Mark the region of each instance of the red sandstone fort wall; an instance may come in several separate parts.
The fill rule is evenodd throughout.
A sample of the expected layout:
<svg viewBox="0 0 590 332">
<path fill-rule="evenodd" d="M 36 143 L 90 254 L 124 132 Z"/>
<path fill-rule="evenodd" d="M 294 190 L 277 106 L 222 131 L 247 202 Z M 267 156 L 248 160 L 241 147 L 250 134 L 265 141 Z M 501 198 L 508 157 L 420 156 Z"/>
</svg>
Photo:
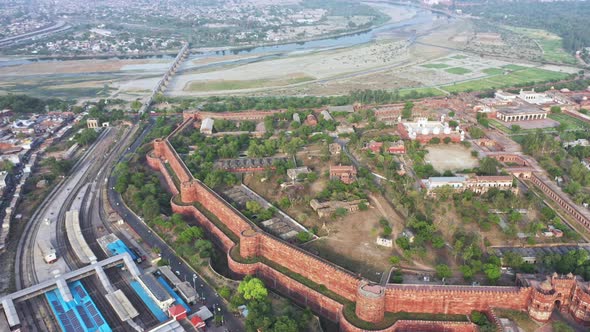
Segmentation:
<svg viewBox="0 0 590 332">
<path fill-rule="evenodd" d="M 169 191 L 174 195 L 178 195 L 179 193 L 177 186 L 175 184 L 171 175 L 166 168 L 161 159 L 151 156 L 151 153 L 146 156 L 147 163 L 153 170 L 161 172 L 166 182 Z"/>
<path fill-rule="evenodd" d="M 357 300 L 357 289 L 361 280 L 347 271 L 262 232 L 252 232 L 258 228 L 247 221 L 239 212 L 199 181 L 193 178 L 167 140 L 156 140 L 154 144 L 154 157 L 148 156 L 148 165 L 167 174 L 168 171 L 160 159 L 158 163 L 156 156 L 167 160 L 172 169 L 183 182 L 181 186 L 181 199 L 187 203 L 198 202 L 217 217 L 230 231 L 241 238 L 240 251 L 248 256 L 260 256 L 283 266 L 353 302 Z M 493 307 L 523 310 L 527 308 L 527 302 L 531 296 L 531 288 L 505 287 L 488 287 L 476 288 L 447 286 L 391 285 L 386 288 L 384 305 L 373 307 L 369 310 L 396 312 L 402 311 L 435 313 L 468 314 L 473 310 L 486 311 Z M 229 257 L 229 253 L 235 244 L 229 237 L 195 207 L 190 205 L 179 205 L 173 202 L 172 207 L 174 212 L 192 216 L 215 237 L 228 254 L 228 263 L 231 270 L 239 274 L 255 274 L 267 281 L 271 287 L 304 305 L 310 306 L 315 312 L 334 320 L 339 320 L 343 331 L 362 331 L 351 325 L 341 316 L 342 308 L 341 304 L 317 292 L 263 263 L 247 264 L 238 263 Z M 410 322 L 400 321 L 385 331 L 438 331 L 442 328 L 448 331 L 473 331 L 473 324 L 442 322 Z M 365 315 L 379 317 L 378 313 L 364 312 Z"/>
<path fill-rule="evenodd" d="M 196 219 L 200 225 L 208 231 L 215 238 L 212 240 L 217 240 L 217 243 L 222 247 L 225 252 L 227 252 L 235 245 L 233 241 L 228 237 L 214 224 L 204 215 L 197 209 L 193 206 L 178 205 L 172 201 L 172 212 L 180 214 L 190 216 Z"/>
<path fill-rule="evenodd" d="M 154 143 L 154 156 L 163 159 L 165 163 L 167 161 L 172 168 L 181 183 L 192 180 L 192 175 L 186 167 L 180 158 L 167 140 L 156 140 Z"/>
<path fill-rule="evenodd" d="M 470 322 L 431 321 L 398 320 L 391 326 L 387 328 L 379 330 L 369 330 L 372 332 L 439 332 L 443 331 L 448 332 L 476 332 L 480 330 L 476 325 Z M 367 330 L 356 327 L 346 320 L 342 313 L 340 313 L 339 322 L 339 330 L 345 332 L 369 332 Z"/>
<path fill-rule="evenodd" d="M 265 281 L 266 285 L 280 293 L 292 299 L 299 304 L 305 306 L 309 307 L 315 312 L 335 322 L 338 321 L 340 313 L 343 307 L 342 304 L 316 291 L 272 268 L 262 263 L 245 264 L 237 262 L 228 254 L 228 264 L 231 270 L 242 275 L 255 275 Z"/>
<path fill-rule="evenodd" d="M 360 279 L 347 272 L 317 258 L 299 249 L 273 238 L 267 234 L 262 234 L 260 242 L 260 255 L 274 262 L 280 262 L 281 265 L 296 273 L 303 275 L 308 279 L 318 284 L 326 286 L 328 289 L 349 300 L 354 301 L 356 297 L 356 290 L 359 284 Z"/>
<path fill-rule="evenodd" d="M 402 285 L 389 285 L 386 290 L 386 295 L 385 310 L 391 312 L 397 312 L 402 311 L 409 312 L 416 311 L 418 307 L 420 312 L 431 313 L 456 314 L 470 314 L 472 310 L 485 311 L 495 307 L 518 310 L 524 310 L 527 306 L 527 302 L 530 296 L 531 288 L 507 287 L 470 287 L 438 286 Z"/>
<path fill-rule="evenodd" d="M 194 180 L 189 183 L 184 183 L 181 190 L 181 194 L 183 202 L 198 202 L 206 209 L 216 216 L 237 236 L 238 236 L 244 231 L 252 228 L 252 225 L 248 223 L 245 219 L 241 217 L 240 213 L 224 201 L 224 200 L 198 180 Z"/>
</svg>

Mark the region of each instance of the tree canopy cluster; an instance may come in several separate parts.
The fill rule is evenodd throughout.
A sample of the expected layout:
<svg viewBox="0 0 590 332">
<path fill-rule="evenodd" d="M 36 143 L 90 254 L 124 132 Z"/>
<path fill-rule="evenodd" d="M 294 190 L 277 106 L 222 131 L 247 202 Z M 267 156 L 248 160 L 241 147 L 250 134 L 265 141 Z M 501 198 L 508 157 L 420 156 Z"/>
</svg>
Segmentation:
<svg viewBox="0 0 590 332">
<path fill-rule="evenodd" d="M 9 109 L 16 113 L 45 113 L 46 109 L 53 110 L 59 110 L 63 111 L 67 110 L 70 105 L 68 102 L 58 99 L 43 99 L 32 97 L 28 95 L 18 94 L 9 94 L 0 96 L 0 110 Z"/>
<path fill-rule="evenodd" d="M 519 2 L 511 3 L 508 7 L 504 1 L 493 1 L 480 5 L 476 5 L 463 9 L 468 12 L 476 15 L 485 17 L 497 22 L 507 25 L 517 26 L 547 30 L 556 34 L 562 38 L 562 42 L 563 48 L 572 53 L 590 45 L 590 36 L 587 29 L 587 19 L 590 15 L 590 3 L 584 2 L 543 2 L 539 3 Z"/>
<path fill-rule="evenodd" d="M 308 308 L 302 311 L 290 306 L 281 310 L 275 306 L 269 296 L 269 292 L 261 279 L 251 276 L 246 276 L 240 283 L 236 294 L 231 297 L 230 306 L 234 309 L 241 305 L 246 305 L 249 312 L 245 323 L 246 331 L 251 332 L 261 331 L 280 332 L 294 332 L 307 330 L 312 315 Z"/>
</svg>

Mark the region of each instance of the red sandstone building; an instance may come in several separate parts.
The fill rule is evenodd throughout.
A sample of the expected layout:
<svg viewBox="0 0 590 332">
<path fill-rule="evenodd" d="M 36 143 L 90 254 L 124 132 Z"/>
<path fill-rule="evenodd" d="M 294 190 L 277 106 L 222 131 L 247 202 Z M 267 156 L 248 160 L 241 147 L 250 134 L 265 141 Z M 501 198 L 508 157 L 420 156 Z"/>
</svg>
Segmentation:
<svg viewBox="0 0 590 332">
<path fill-rule="evenodd" d="M 406 152 L 405 144 L 404 144 L 403 140 L 399 140 L 399 141 L 393 143 L 389 146 L 387 150 L 389 154 L 405 154 Z"/>
<path fill-rule="evenodd" d="M 309 126 L 316 126 L 318 123 L 316 116 L 313 114 L 309 114 L 306 118 L 305 123 Z"/>
<path fill-rule="evenodd" d="M 340 165 L 336 166 L 330 165 L 330 179 L 338 179 L 346 184 L 350 184 L 356 181 L 357 173 L 357 169 L 353 166 L 344 166 Z"/>
<path fill-rule="evenodd" d="M 372 151 L 374 153 L 380 153 L 382 148 L 384 144 L 383 142 L 370 141 L 368 144 L 366 144 L 365 148 Z"/>
</svg>

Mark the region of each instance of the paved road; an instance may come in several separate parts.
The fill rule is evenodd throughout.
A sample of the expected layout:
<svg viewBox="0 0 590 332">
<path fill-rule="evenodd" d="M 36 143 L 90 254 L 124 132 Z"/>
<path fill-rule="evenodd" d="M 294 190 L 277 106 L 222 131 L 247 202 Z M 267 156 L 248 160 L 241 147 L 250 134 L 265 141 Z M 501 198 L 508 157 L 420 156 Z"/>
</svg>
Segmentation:
<svg viewBox="0 0 590 332">
<path fill-rule="evenodd" d="M 110 175 L 108 182 L 108 189 L 107 193 L 109 202 L 112 207 L 138 235 L 142 238 L 143 242 L 151 247 L 158 247 L 161 251 L 162 258 L 168 260 L 173 271 L 178 271 L 179 278 L 193 283 L 193 276 L 196 276 L 194 283 L 200 295 L 205 298 L 206 305 L 211 308 L 220 306 L 225 322 L 225 326 L 217 330 L 222 331 L 227 328 L 231 331 L 243 331 L 244 327 L 242 321 L 233 316 L 229 311 L 227 307 L 217 294 L 215 290 L 206 283 L 203 280 L 196 272 L 176 256 L 175 252 L 155 234 L 151 230 L 139 217 L 124 204 L 120 194 L 113 189 L 116 182 L 115 176 Z M 135 152 L 142 142 L 145 135 L 141 135 L 140 137 L 121 158 L 121 160 L 125 158 L 127 154 Z M 215 331 L 215 328 L 208 328 L 208 331 Z"/>
</svg>

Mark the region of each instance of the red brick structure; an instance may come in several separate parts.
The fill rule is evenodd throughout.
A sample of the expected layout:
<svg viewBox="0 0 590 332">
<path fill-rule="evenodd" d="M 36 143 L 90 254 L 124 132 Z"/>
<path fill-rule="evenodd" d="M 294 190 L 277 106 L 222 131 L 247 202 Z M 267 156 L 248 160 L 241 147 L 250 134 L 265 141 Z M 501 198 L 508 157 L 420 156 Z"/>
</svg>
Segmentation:
<svg viewBox="0 0 590 332">
<path fill-rule="evenodd" d="M 309 126 L 316 126 L 318 123 L 318 121 L 315 115 L 314 114 L 310 114 L 306 117 L 305 122 L 305 124 Z"/>
<path fill-rule="evenodd" d="M 588 230 L 590 230 L 590 217 L 588 217 L 588 213 L 585 211 L 581 211 L 565 194 L 561 192 L 556 188 L 546 183 L 536 174 L 534 172 L 530 180 L 534 184 L 539 188 L 550 198 L 566 211 L 568 215 L 569 215 L 582 225 Z"/>
<path fill-rule="evenodd" d="M 493 158 L 503 163 L 510 163 L 517 164 L 520 166 L 528 166 L 528 165 L 525 159 L 518 155 L 509 153 L 504 153 L 500 152 L 498 153 L 487 153 L 486 156 L 492 158 Z"/>
<path fill-rule="evenodd" d="M 265 111 L 249 110 L 251 111 L 229 112 L 214 112 L 192 111 L 187 111 L 183 112 L 183 120 L 191 119 L 201 121 L 206 118 L 232 120 L 232 121 L 257 120 L 261 121 L 268 116 L 272 116 L 272 115 L 285 112 L 285 110 L 271 110 Z"/>
<path fill-rule="evenodd" d="M 366 146 L 365 148 L 370 150 L 374 153 L 380 153 L 382 148 L 384 144 L 383 142 L 370 141 Z"/>
<path fill-rule="evenodd" d="M 318 314 L 339 324 L 341 331 L 364 331 L 352 324 L 344 315 L 344 306 L 351 302 L 356 304 L 355 316 L 368 322 L 379 323 L 383 321 L 386 312 L 412 312 L 468 315 L 473 310 L 488 312 L 495 307 L 526 311 L 535 319 L 546 321 L 546 313 L 556 307 L 569 312 L 580 322 L 590 322 L 590 291 L 587 284 L 572 276 L 561 277 L 553 276 L 549 287 L 530 276 L 518 276 L 518 286 L 505 287 L 438 286 L 428 285 L 375 285 L 336 265 L 264 232 L 214 192 L 192 176 L 166 139 L 154 141 L 154 151 L 148 158 L 149 166 L 163 173 L 168 173 L 166 161 L 181 182 L 179 195 L 174 197 L 171 202 L 173 212 L 192 216 L 211 235 L 211 239 L 227 252 L 229 270 L 239 275 L 255 275 L 263 279 L 268 286 L 298 303 L 308 307 Z M 400 321 L 380 331 L 477 331 L 472 323 L 412 321 Z M 165 181 L 169 186 L 175 182 Z"/>
<path fill-rule="evenodd" d="M 355 167 L 351 165 L 352 166 L 344 166 L 340 165 L 336 166 L 331 165 L 329 172 L 331 179 L 338 179 L 346 184 L 350 184 L 356 181 L 357 171 Z"/>
<path fill-rule="evenodd" d="M 390 154 L 405 154 L 406 152 L 404 141 L 400 140 L 398 141 L 393 143 L 388 147 L 387 152 Z"/>
</svg>

